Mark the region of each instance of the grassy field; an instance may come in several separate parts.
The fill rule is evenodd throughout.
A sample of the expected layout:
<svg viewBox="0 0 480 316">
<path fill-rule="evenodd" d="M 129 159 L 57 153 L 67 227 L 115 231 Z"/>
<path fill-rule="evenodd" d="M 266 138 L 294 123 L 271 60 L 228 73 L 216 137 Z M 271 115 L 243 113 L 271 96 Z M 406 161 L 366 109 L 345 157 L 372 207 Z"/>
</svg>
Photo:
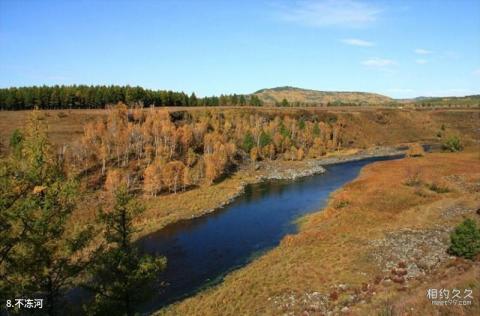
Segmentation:
<svg viewBox="0 0 480 316">
<path fill-rule="evenodd" d="M 391 145 L 405 142 L 424 141 L 441 141 L 437 134 L 458 133 L 465 137 L 477 139 L 480 132 L 479 128 L 480 111 L 473 109 L 414 110 L 408 109 L 394 109 L 363 107 L 301 108 L 287 108 L 265 107 L 260 108 L 248 107 L 217 107 L 213 108 L 197 107 L 170 107 L 169 112 L 202 114 L 200 113 L 209 111 L 227 114 L 242 111 L 249 113 L 262 113 L 266 115 L 286 115 L 307 117 L 315 115 L 320 119 L 343 119 L 349 124 L 346 130 L 347 136 L 353 140 L 347 147 L 370 147 L 376 145 Z M 74 110 L 44 110 L 44 119 L 48 126 L 49 135 L 52 142 L 58 145 L 69 144 L 79 140 L 83 134 L 84 125 L 101 117 L 106 117 L 108 110 L 100 110 L 76 109 Z M 10 136 L 14 130 L 23 128 L 28 117 L 30 111 L 0 111 L 0 153 L 7 149 Z M 447 131 L 441 132 L 442 124 L 446 127 Z"/>
<path fill-rule="evenodd" d="M 43 111 L 45 121 L 48 126 L 48 132 L 50 140 L 56 145 L 72 143 L 74 141 L 78 141 L 83 134 L 83 128 L 86 123 L 93 121 L 99 117 L 106 116 L 106 110 L 47 110 Z M 15 129 L 21 129 L 24 127 L 29 115 L 32 111 L 0 111 L 0 152 L 6 150 L 10 136 Z"/>
<path fill-rule="evenodd" d="M 375 163 L 366 167 L 357 179 L 333 194 L 328 205 L 324 210 L 301 219 L 299 234 L 284 237 L 281 245 L 245 267 L 230 274 L 221 285 L 210 289 L 160 312 L 163 315 L 321 315 L 331 311 L 362 315 L 478 315 L 480 302 L 478 298 L 480 263 L 451 258 L 444 254 L 448 244 L 448 230 L 467 217 L 480 221 L 475 211 L 480 208 L 480 158 L 478 152 L 454 154 L 437 153 L 418 158 L 406 158 L 401 160 Z M 472 306 L 435 307 L 426 298 L 426 288 L 471 288 L 476 296 Z M 408 272 L 407 276 L 402 276 L 402 269 Z M 414 265 L 421 271 L 415 273 Z"/>
</svg>

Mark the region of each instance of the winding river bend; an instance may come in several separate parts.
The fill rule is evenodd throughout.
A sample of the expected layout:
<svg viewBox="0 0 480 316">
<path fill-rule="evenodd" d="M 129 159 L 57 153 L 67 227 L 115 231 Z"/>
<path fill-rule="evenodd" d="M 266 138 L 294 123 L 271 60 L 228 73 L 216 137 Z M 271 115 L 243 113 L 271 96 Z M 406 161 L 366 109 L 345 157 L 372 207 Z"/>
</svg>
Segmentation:
<svg viewBox="0 0 480 316">
<path fill-rule="evenodd" d="M 153 298 L 152 303 L 146 306 L 146 311 L 151 311 L 188 296 L 208 286 L 220 282 L 227 273 L 246 264 L 256 256 L 277 245 L 284 236 L 296 232 L 295 220 L 301 216 L 321 209 L 326 203 L 330 194 L 357 176 L 361 168 L 373 162 L 400 158 L 396 156 L 364 159 L 359 161 L 348 162 L 327 166 L 326 173 L 303 178 L 293 181 L 271 181 L 247 186 L 244 193 L 226 207 L 213 213 L 202 217 L 176 223 L 169 226 L 140 240 L 140 248 L 147 253 L 167 256 L 168 262 L 167 269 L 160 277 L 169 284 Z"/>
</svg>

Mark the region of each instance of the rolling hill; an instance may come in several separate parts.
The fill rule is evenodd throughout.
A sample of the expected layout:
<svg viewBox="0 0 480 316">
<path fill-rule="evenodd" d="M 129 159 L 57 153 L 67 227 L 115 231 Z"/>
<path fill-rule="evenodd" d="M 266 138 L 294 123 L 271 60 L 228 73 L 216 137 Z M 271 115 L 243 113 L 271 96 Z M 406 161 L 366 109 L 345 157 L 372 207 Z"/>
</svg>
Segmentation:
<svg viewBox="0 0 480 316">
<path fill-rule="evenodd" d="M 310 90 L 286 86 L 284 87 L 279 87 L 259 90 L 252 94 L 256 96 L 266 104 L 274 104 L 281 103 L 284 99 L 291 103 L 298 103 L 310 105 L 344 104 L 373 105 L 392 103 L 396 101 L 389 97 L 382 95 L 373 93 L 361 92 L 348 92 L 324 91 Z"/>
<path fill-rule="evenodd" d="M 453 106 L 474 107 L 480 107 L 480 95 L 468 95 L 461 97 L 418 97 L 413 100 L 414 103 L 421 106 L 434 106 L 449 107 Z"/>
</svg>

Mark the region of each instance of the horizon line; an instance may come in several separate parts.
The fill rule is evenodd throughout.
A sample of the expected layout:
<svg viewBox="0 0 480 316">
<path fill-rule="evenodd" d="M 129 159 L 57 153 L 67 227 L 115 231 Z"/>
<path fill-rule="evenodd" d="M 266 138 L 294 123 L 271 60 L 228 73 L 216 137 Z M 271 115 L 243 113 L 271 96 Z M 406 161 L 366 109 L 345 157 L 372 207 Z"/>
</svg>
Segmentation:
<svg viewBox="0 0 480 316">
<path fill-rule="evenodd" d="M 201 95 L 193 91 L 189 93 L 182 90 L 177 90 L 157 88 L 149 88 L 141 85 L 127 84 L 95 84 L 77 83 L 75 84 L 50 84 L 32 85 L 10 86 L 0 86 L 0 90 L 13 89 L 44 87 L 52 88 L 57 86 L 60 87 L 76 87 L 80 86 L 95 87 L 105 86 L 106 87 L 126 87 L 139 88 L 152 91 L 161 91 L 190 94 L 194 94 L 200 98 L 206 98 L 223 96 L 238 95 L 238 96 L 242 95 L 247 96 L 256 94 L 266 90 L 273 90 L 283 88 L 287 88 L 319 92 L 344 93 L 362 93 L 375 94 L 387 97 L 393 100 L 413 100 L 421 98 L 460 98 L 476 96 L 480 96 L 480 91 L 472 94 L 454 95 L 443 95 L 439 96 L 426 94 L 413 97 L 395 98 L 386 93 L 357 90 L 322 90 L 311 88 L 304 88 L 288 85 L 283 85 L 267 88 L 258 89 L 250 93 L 225 93 L 209 95 Z"/>
</svg>

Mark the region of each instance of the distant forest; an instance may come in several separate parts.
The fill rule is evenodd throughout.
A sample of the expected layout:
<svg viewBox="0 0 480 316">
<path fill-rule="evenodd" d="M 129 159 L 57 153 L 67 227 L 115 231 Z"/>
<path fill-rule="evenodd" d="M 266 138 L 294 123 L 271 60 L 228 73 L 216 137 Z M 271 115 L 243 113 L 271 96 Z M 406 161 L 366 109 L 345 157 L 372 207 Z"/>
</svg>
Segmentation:
<svg viewBox="0 0 480 316">
<path fill-rule="evenodd" d="M 263 102 L 256 96 L 234 95 L 225 95 L 201 98 L 197 98 L 195 94 L 188 95 L 182 92 L 178 92 L 159 90 L 151 90 L 140 87 L 124 86 L 89 86 L 85 85 L 57 86 L 38 86 L 0 89 L 0 110 L 21 110 L 32 109 L 36 107 L 40 109 L 102 109 L 111 104 L 115 104 L 121 102 L 128 104 L 142 104 L 146 106 L 252 106 L 261 106 Z"/>
</svg>

